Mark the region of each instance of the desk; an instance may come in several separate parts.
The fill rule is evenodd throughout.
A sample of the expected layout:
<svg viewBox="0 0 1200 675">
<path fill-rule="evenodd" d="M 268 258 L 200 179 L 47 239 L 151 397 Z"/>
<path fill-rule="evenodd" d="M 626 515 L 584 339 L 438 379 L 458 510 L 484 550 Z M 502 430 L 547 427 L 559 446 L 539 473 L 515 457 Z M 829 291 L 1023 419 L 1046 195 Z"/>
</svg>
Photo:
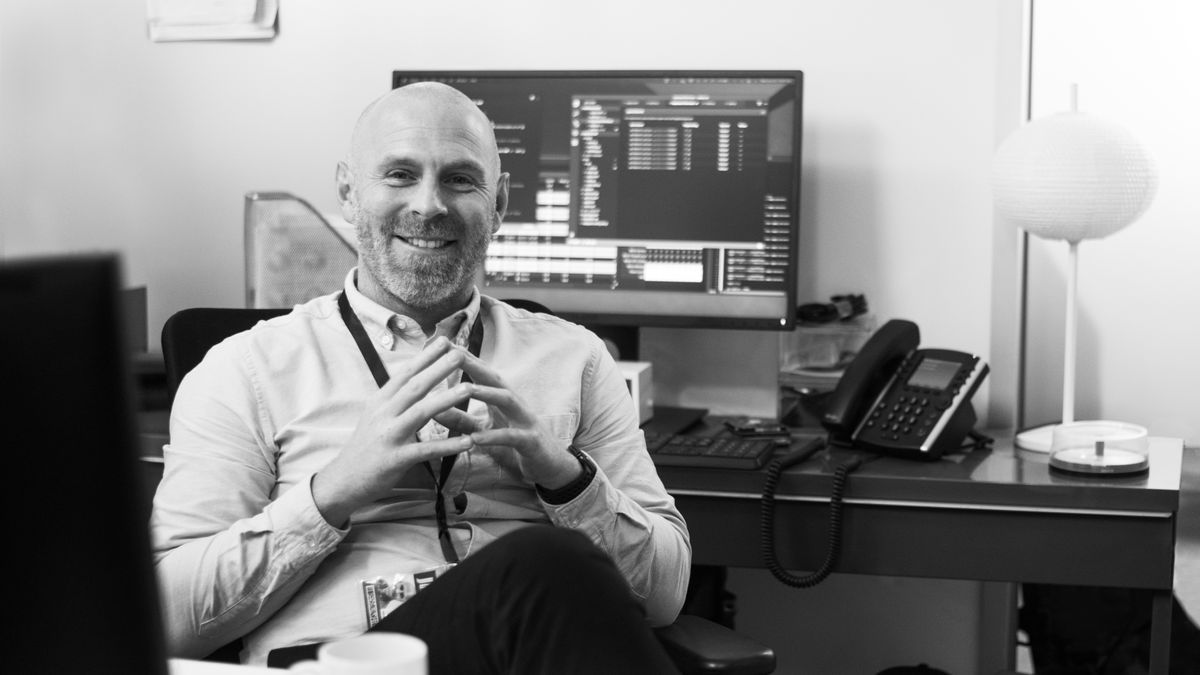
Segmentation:
<svg viewBox="0 0 1200 675">
<path fill-rule="evenodd" d="M 1136 588 L 1153 590 L 1151 672 L 1166 675 L 1168 665 L 1176 522 L 1179 506 L 1182 442 L 1175 439 L 1151 438 L 1149 473 L 1130 477 L 1098 478 L 1066 474 L 1050 469 L 1046 455 L 1014 449 L 1010 438 L 998 437 L 993 449 L 951 455 L 932 463 L 881 457 L 868 462 L 850 476 L 845 498 L 843 546 L 836 570 L 843 573 Z M 660 475 L 689 524 L 695 564 L 762 567 L 758 525 L 763 473 L 679 467 L 659 467 Z M 776 493 L 776 553 L 786 569 L 814 570 L 825 556 L 828 503 L 834 467 L 857 453 L 839 449 L 824 451 L 783 473 Z"/>
</svg>

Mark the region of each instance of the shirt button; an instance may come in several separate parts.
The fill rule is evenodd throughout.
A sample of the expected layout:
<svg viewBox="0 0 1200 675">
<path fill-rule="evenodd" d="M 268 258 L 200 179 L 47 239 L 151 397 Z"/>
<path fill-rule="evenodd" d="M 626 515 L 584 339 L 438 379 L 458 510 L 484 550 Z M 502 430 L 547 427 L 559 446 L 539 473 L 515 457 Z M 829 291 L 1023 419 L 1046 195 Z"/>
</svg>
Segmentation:
<svg viewBox="0 0 1200 675">
<path fill-rule="evenodd" d="M 388 334 L 385 334 L 380 337 L 379 341 L 382 347 L 386 349 L 390 349 L 394 343 L 394 339 L 392 335 Z"/>
</svg>

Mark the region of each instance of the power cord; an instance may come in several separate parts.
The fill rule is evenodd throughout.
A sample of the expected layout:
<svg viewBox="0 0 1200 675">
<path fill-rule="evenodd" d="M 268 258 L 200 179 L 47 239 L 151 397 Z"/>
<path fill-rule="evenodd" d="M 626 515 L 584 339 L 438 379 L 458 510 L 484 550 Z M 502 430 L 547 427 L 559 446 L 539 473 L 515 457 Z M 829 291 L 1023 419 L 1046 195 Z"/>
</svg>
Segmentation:
<svg viewBox="0 0 1200 675">
<path fill-rule="evenodd" d="M 816 571 L 806 576 L 793 575 L 780 564 L 776 553 L 774 528 L 775 514 L 775 494 L 780 476 L 783 470 L 807 459 L 828 445 L 826 440 L 818 440 L 774 461 L 768 466 L 760 506 L 760 534 L 762 554 L 765 565 L 779 581 L 794 588 L 809 588 L 818 584 L 831 574 L 840 554 L 842 542 L 842 511 L 843 499 L 849 474 L 858 469 L 864 461 L 860 456 L 838 466 L 834 472 L 830 503 L 826 557 Z"/>
</svg>

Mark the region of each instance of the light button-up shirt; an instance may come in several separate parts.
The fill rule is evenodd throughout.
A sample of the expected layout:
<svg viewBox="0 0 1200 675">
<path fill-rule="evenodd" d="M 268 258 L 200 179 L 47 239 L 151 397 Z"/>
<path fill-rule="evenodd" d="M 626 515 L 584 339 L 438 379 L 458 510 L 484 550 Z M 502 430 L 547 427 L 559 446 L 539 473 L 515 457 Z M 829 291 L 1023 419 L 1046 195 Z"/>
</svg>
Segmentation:
<svg viewBox="0 0 1200 675">
<path fill-rule="evenodd" d="M 244 638 L 243 661 L 262 664 L 271 648 L 349 637 L 366 629 L 361 581 L 427 569 L 444 563 L 433 515 L 434 484 L 425 468 L 417 465 L 404 476 L 387 497 L 357 510 L 345 530 L 324 521 L 312 499 L 311 478 L 347 443 L 376 384 L 338 312 L 335 294 L 318 298 L 220 343 L 183 379 L 173 404 L 163 478 L 155 497 L 152 530 L 171 656 L 197 658 L 235 639 Z M 527 404 L 556 438 L 583 451 L 598 468 L 584 492 L 563 505 L 540 500 L 532 482 L 519 473 L 511 447 L 476 448 L 459 456 L 447 480 L 445 499 L 464 494 L 462 512 L 448 504 L 447 515 L 455 548 L 464 558 L 504 534 L 537 522 L 579 530 L 611 556 L 655 626 L 672 622 L 682 604 L 690 570 L 690 546 L 685 523 L 659 479 L 648 453 L 625 382 L 601 341 L 589 331 L 555 317 L 533 314 L 475 293 L 468 307 L 439 324 L 437 331 L 462 341 L 476 315 L 483 317 L 484 337 L 481 356 Z M 359 294 L 350 276 L 345 288 L 350 304 L 374 340 L 388 373 L 397 373 L 429 340 L 413 320 L 396 315 Z M 484 414 L 484 404 L 472 400 L 469 413 Z M 394 344 L 383 349 L 383 337 L 390 335 Z"/>
</svg>

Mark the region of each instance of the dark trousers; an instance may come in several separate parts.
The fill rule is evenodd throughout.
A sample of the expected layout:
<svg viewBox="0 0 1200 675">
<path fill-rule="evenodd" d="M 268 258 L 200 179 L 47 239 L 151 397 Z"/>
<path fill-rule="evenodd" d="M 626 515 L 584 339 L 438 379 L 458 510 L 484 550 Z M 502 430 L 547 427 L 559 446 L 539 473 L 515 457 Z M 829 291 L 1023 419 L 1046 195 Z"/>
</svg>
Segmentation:
<svg viewBox="0 0 1200 675">
<path fill-rule="evenodd" d="M 577 531 L 545 526 L 532 526 L 504 536 L 471 556 L 383 619 L 373 630 L 402 632 L 422 638 L 429 646 L 430 675 L 572 673 L 664 674 L 678 672 L 646 623 L 642 609 L 628 589 L 628 585 L 608 556 Z M 313 658 L 318 644 L 272 651 L 268 665 L 284 667 L 301 658 Z"/>
</svg>

